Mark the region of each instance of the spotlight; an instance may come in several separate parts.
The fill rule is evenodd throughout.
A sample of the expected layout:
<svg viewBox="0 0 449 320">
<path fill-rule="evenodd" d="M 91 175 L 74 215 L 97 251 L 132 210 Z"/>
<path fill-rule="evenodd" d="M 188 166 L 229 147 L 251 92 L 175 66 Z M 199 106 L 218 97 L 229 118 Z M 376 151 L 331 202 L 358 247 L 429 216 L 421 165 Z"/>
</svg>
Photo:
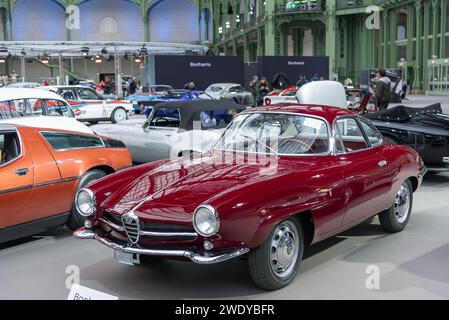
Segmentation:
<svg viewBox="0 0 449 320">
<path fill-rule="evenodd" d="M 113 61 L 114 59 L 114 57 L 111 53 L 107 59 L 107 61 Z"/>
<path fill-rule="evenodd" d="M 101 51 L 102 54 L 104 55 L 108 54 L 108 50 L 105 48 L 104 47 Z"/>
<path fill-rule="evenodd" d="M 4 64 L 6 61 L 6 59 L 2 57 L 1 59 L 0 57 L 0 64 Z"/>
<path fill-rule="evenodd" d="M 140 54 L 143 55 L 144 55 L 148 54 L 148 50 L 145 46 L 144 44 L 140 50 Z"/>
<path fill-rule="evenodd" d="M 142 59 L 141 56 L 137 56 L 137 54 L 134 58 L 134 62 L 137 63 L 141 63 Z"/>
<path fill-rule="evenodd" d="M 24 48 L 21 52 L 21 53 L 24 57 L 26 54 L 26 52 Z"/>
<path fill-rule="evenodd" d="M 81 51 L 84 57 L 87 57 L 89 53 L 89 48 L 87 47 L 83 47 L 82 46 Z"/>
<path fill-rule="evenodd" d="M 102 59 L 100 55 L 96 54 L 98 55 L 96 55 L 94 61 L 95 59 L 95 63 L 100 64 L 98 63 L 102 63 Z"/>
</svg>

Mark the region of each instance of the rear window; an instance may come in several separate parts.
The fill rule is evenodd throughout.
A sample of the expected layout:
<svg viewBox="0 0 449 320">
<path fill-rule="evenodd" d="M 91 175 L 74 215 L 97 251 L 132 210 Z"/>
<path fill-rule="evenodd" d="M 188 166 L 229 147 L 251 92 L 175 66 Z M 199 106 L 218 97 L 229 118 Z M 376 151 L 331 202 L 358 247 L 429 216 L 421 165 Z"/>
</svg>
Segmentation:
<svg viewBox="0 0 449 320">
<path fill-rule="evenodd" d="M 53 149 L 58 150 L 66 150 L 88 148 L 100 148 L 104 147 L 103 141 L 97 137 L 78 134 L 61 133 L 53 132 L 41 132 L 42 135 L 52 147 Z"/>
</svg>

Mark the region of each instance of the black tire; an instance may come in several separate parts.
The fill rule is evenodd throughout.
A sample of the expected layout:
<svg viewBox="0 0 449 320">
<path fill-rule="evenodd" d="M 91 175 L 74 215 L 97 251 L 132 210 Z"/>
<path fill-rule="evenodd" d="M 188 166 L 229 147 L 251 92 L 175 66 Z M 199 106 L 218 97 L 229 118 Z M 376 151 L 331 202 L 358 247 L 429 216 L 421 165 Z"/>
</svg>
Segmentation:
<svg viewBox="0 0 449 320">
<path fill-rule="evenodd" d="M 267 290 L 277 290 L 290 284 L 296 276 L 299 270 L 304 250 L 304 236 L 302 227 L 300 221 L 294 218 L 288 218 L 277 224 L 263 244 L 258 248 L 250 252 L 248 259 L 250 273 L 255 284 L 261 288 Z M 297 237 L 297 251 L 292 253 L 291 263 L 289 265 L 286 271 L 285 275 L 276 274 L 273 268 L 280 263 L 274 263 L 273 255 L 278 251 L 279 247 L 274 247 L 274 241 L 277 241 L 282 238 L 282 235 L 279 239 L 279 232 L 281 227 L 286 225 L 289 228 L 296 228 L 295 232 Z M 290 251 L 286 247 L 287 252 Z"/>
<path fill-rule="evenodd" d="M 72 209 L 71 209 L 69 218 L 66 224 L 69 229 L 75 230 L 83 226 L 85 222 L 86 218 L 79 213 L 76 208 L 75 203 L 75 196 L 74 201 L 72 205 Z M 87 186 L 90 182 L 95 181 L 108 175 L 103 171 L 99 170 L 93 170 L 85 173 L 81 178 L 78 185 L 76 192 Z"/>
<path fill-rule="evenodd" d="M 88 121 L 89 124 L 94 125 L 98 124 L 100 122 L 98 121 Z"/>
<path fill-rule="evenodd" d="M 125 114 L 125 116 L 123 120 L 122 121 L 126 120 L 128 119 L 128 115 L 125 109 L 121 107 L 117 107 L 119 108 L 114 109 L 111 115 L 111 121 L 114 125 L 115 124 L 121 121 L 117 121 L 116 116 L 118 112 L 124 112 Z"/>
<path fill-rule="evenodd" d="M 401 186 L 400 190 L 399 190 L 394 203 L 390 208 L 384 211 L 379 214 L 379 220 L 382 227 L 386 232 L 393 233 L 397 233 L 403 231 L 407 225 L 409 221 L 411 215 L 413 204 L 413 190 L 411 182 L 407 179 Z"/>
</svg>

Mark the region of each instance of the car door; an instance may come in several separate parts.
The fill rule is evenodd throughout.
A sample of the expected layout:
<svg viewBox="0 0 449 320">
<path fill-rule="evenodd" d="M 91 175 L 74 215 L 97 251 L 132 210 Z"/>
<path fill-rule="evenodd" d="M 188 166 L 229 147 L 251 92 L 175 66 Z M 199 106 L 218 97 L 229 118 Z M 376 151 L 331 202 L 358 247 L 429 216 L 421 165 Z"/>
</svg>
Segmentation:
<svg viewBox="0 0 449 320">
<path fill-rule="evenodd" d="M 78 106 L 81 112 L 80 118 L 99 119 L 103 119 L 108 118 L 108 113 L 106 109 L 106 101 L 104 100 L 90 88 L 79 87 L 75 89 L 75 91 L 81 104 Z"/>
<path fill-rule="evenodd" d="M 6 129 L 0 129 L 0 220 L 0 229 L 10 226 L 15 217 L 27 206 L 29 194 L 33 185 L 33 164 L 31 158 L 24 151 L 24 144 L 16 128 L 10 127 Z"/>
<path fill-rule="evenodd" d="M 180 126 L 180 109 L 156 108 L 150 116 L 143 130 L 142 134 L 137 135 L 127 144 L 133 157 L 133 161 L 141 163 L 170 158 L 170 145 L 173 140 L 176 140 L 178 131 Z"/>
<path fill-rule="evenodd" d="M 346 195 L 345 199 L 346 203 L 346 210 L 343 222 L 344 225 L 351 225 L 362 221 L 380 212 L 383 208 L 383 202 L 379 201 L 387 190 L 387 185 L 385 184 L 384 165 L 384 158 L 380 148 L 371 144 L 362 128 L 361 124 L 356 117 L 343 117 L 336 120 L 334 125 L 336 149 L 336 155 L 342 170 L 345 181 Z"/>
</svg>

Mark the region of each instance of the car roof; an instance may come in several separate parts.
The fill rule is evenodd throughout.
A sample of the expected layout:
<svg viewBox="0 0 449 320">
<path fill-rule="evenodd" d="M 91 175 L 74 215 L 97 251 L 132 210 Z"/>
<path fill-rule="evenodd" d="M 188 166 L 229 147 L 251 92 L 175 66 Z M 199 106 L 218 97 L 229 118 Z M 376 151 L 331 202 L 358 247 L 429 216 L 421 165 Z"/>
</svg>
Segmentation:
<svg viewBox="0 0 449 320">
<path fill-rule="evenodd" d="M 57 94 L 53 92 L 48 90 L 25 88 L 0 88 L 0 101 L 8 101 L 20 99 L 50 99 L 55 100 L 66 101 L 62 97 Z"/>
<path fill-rule="evenodd" d="M 8 124 L 0 124 L 0 131 L 5 131 L 16 130 L 16 126 Z"/>
<path fill-rule="evenodd" d="M 245 111 L 250 113 L 265 112 L 275 112 L 294 113 L 303 115 L 307 115 L 315 117 L 319 117 L 324 119 L 331 123 L 338 117 L 343 116 L 358 116 L 354 112 L 344 109 L 335 107 L 315 105 L 285 104 L 280 105 L 272 105 L 264 107 L 254 108 Z"/>
<path fill-rule="evenodd" d="M 2 119 L 0 126 L 6 125 L 19 126 L 29 127 L 52 130 L 52 129 L 69 131 L 92 134 L 93 132 L 89 127 L 73 118 L 66 117 L 42 116 L 31 116 L 27 117 L 15 118 Z"/>
<path fill-rule="evenodd" d="M 50 86 L 44 87 L 49 89 L 56 88 L 89 88 L 91 87 L 80 85 L 53 85 L 55 86 Z"/>
<path fill-rule="evenodd" d="M 225 87 L 232 86 L 242 86 L 241 84 L 235 83 L 215 83 L 213 84 L 212 84 L 208 87 L 217 86 Z"/>
<path fill-rule="evenodd" d="M 192 127 L 192 122 L 197 118 L 199 113 L 206 111 L 218 110 L 231 109 L 244 109 L 246 108 L 238 104 L 231 100 L 190 100 L 186 101 L 180 100 L 182 101 L 177 101 L 163 102 L 155 105 L 154 108 L 157 109 L 163 108 L 170 109 L 179 109 L 181 114 L 181 121 L 180 128 L 190 130 Z"/>
</svg>

